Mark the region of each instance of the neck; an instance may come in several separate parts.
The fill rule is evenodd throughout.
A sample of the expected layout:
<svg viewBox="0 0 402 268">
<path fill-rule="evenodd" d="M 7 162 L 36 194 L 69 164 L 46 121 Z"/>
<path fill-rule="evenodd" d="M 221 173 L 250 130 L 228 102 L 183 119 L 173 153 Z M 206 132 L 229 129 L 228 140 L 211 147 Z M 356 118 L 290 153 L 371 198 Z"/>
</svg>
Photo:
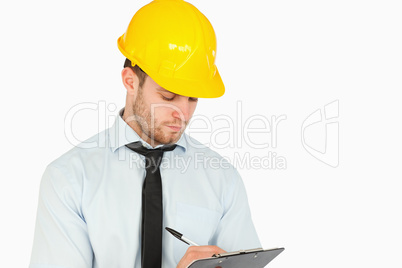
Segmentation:
<svg viewBox="0 0 402 268">
<path fill-rule="evenodd" d="M 152 139 L 142 131 L 141 127 L 137 120 L 137 118 L 133 113 L 126 109 L 124 109 L 123 113 L 122 118 L 137 134 L 138 136 L 146 142 L 153 147 L 155 147 L 160 144 Z"/>
</svg>

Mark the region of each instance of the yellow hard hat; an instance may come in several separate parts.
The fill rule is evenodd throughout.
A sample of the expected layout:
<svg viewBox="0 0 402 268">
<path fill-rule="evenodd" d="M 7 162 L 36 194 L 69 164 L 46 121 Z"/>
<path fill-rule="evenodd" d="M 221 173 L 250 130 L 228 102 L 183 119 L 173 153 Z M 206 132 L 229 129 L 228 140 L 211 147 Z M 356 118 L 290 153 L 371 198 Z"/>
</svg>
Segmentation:
<svg viewBox="0 0 402 268">
<path fill-rule="evenodd" d="M 137 65 L 153 79 L 159 85 L 169 91 L 183 96 L 205 98 L 213 98 L 223 96 L 225 88 L 215 63 L 216 53 L 216 38 L 214 30 L 208 19 L 195 7 L 191 4 L 182 0 L 154 0 L 137 11 L 133 17 L 126 31 L 118 40 L 118 47 L 122 54 L 131 61 L 133 66 Z"/>
</svg>

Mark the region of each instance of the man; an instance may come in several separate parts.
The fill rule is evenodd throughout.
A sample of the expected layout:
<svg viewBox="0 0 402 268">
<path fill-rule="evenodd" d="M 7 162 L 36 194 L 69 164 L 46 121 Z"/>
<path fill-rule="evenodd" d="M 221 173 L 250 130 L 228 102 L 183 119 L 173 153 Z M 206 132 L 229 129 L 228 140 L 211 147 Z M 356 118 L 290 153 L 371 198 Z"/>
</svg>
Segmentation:
<svg viewBox="0 0 402 268">
<path fill-rule="evenodd" d="M 91 149 L 79 145 L 51 163 L 46 169 L 41 184 L 34 243 L 30 268 L 91 267 L 101 268 L 134 267 L 152 268 L 157 267 L 186 267 L 194 260 L 208 257 L 222 252 L 261 247 L 252 222 L 244 186 L 238 172 L 218 154 L 186 135 L 184 131 L 194 112 L 199 98 L 220 97 L 224 92 L 224 87 L 215 64 L 216 50 L 215 34 L 207 18 L 192 5 L 181 0 L 156 0 L 142 8 L 135 14 L 125 34 L 118 39 L 118 47 L 126 58 L 121 80 L 127 91 L 125 107 L 120 111 L 113 126 L 89 139 L 82 144 L 98 144 Z M 165 227 L 172 227 L 201 246 L 189 246 L 165 232 Z M 224 163 L 218 168 L 199 162 L 212 159 Z M 158 154 L 159 158 L 149 157 Z M 186 163 L 185 167 L 177 163 Z"/>
</svg>

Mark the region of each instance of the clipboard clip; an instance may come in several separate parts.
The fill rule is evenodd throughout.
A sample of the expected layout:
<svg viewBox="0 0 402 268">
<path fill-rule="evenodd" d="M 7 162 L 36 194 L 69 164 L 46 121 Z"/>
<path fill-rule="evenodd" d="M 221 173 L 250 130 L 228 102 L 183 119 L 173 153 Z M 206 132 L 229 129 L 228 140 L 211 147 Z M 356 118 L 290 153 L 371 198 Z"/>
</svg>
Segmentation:
<svg viewBox="0 0 402 268">
<path fill-rule="evenodd" d="M 257 249 L 242 250 L 231 252 L 222 253 L 220 254 L 215 254 L 211 256 L 213 257 L 224 257 L 228 256 L 244 254 L 246 253 L 259 252 L 263 250 L 263 248 L 255 248 Z"/>
</svg>

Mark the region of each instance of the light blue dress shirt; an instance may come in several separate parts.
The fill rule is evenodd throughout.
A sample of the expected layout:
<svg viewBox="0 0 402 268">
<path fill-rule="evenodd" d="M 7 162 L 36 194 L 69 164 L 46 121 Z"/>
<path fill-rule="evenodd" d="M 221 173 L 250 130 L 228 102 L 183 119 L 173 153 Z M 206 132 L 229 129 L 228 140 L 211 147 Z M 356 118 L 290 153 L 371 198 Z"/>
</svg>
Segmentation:
<svg viewBox="0 0 402 268">
<path fill-rule="evenodd" d="M 144 157 L 128 149 L 125 145 L 135 141 L 142 141 L 144 145 L 150 148 L 121 117 L 122 109 L 113 126 L 78 145 L 48 165 L 45 171 L 41 182 L 33 248 L 31 258 L 30 268 L 141 268 L 141 206 L 142 186 L 145 176 Z M 199 245 L 216 245 L 227 251 L 261 247 L 252 221 L 245 189 L 241 178 L 233 166 L 218 154 L 184 133 L 173 151 L 165 153 L 160 169 L 162 178 L 163 193 L 164 227 L 170 227 L 180 232 Z M 163 241 L 162 266 L 168 268 L 176 266 L 189 247 L 164 230 Z"/>
</svg>

